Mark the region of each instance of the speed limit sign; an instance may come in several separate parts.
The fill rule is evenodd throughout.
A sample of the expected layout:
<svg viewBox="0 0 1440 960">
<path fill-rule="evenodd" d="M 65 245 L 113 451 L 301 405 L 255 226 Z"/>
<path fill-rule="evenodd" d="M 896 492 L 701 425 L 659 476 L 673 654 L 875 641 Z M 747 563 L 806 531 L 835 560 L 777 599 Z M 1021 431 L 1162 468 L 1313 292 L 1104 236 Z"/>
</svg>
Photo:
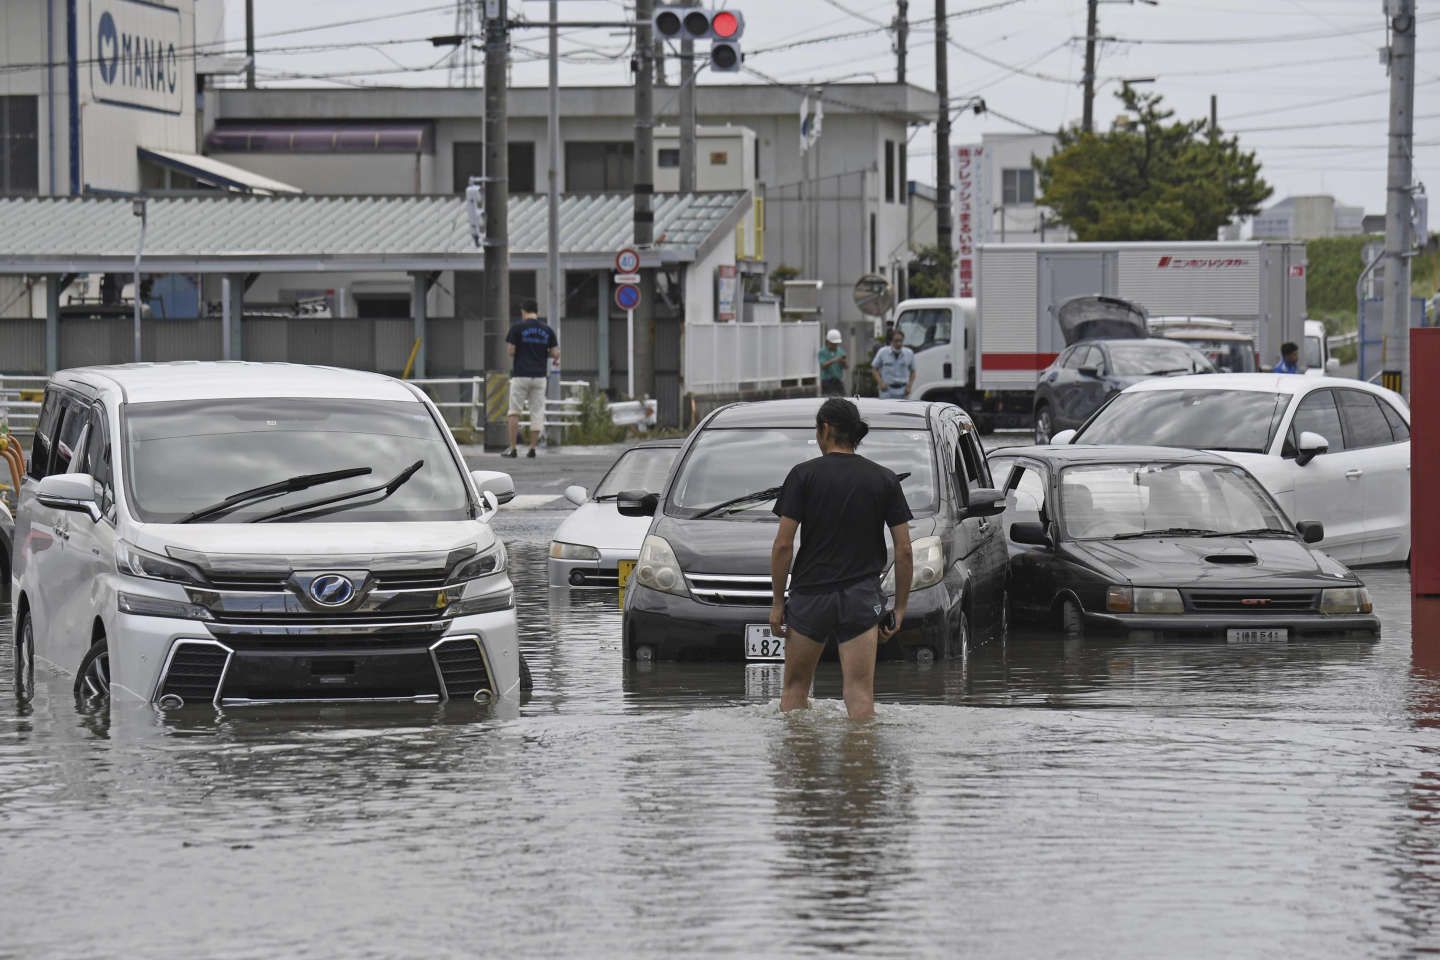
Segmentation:
<svg viewBox="0 0 1440 960">
<path fill-rule="evenodd" d="M 632 248 L 623 248 L 617 254 L 615 260 L 616 273 L 633 274 L 639 270 L 640 258 L 638 251 Z"/>
</svg>

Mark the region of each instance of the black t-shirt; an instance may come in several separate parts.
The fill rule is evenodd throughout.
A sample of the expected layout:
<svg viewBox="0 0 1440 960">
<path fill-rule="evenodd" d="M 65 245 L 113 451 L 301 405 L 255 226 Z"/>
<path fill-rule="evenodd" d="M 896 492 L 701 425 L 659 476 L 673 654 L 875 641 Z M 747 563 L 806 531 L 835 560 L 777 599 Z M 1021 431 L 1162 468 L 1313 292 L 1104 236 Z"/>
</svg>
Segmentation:
<svg viewBox="0 0 1440 960">
<path fill-rule="evenodd" d="M 515 346 L 512 370 L 512 377 L 545 377 L 548 373 L 547 362 L 549 351 L 559 344 L 552 328 L 537 318 L 514 324 L 507 333 L 506 342 Z"/>
<path fill-rule="evenodd" d="M 896 473 L 858 454 L 831 453 L 796 465 L 789 473 L 774 508 L 775 515 L 800 522 L 800 546 L 792 568 L 791 592 L 810 593 L 827 591 L 883 574 L 888 559 L 884 531 L 913 519 Z"/>
</svg>

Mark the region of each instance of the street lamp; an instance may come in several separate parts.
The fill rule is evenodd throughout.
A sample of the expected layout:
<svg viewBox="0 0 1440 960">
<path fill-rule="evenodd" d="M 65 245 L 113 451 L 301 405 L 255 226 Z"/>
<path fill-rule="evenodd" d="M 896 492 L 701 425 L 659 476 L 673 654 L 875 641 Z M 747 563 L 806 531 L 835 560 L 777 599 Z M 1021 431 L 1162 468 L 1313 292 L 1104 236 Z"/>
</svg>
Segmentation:
<svg viewBox="0 0 1440 960">
<path fill-rule="evenodd" d="M 141 294 L 141 267 L 147 222 L 147 198 L 138 195 L 132 202 L 132 212 L 140 221 L 140 231 L 134 262 L 133 285 L 133 300 L 134 304 L 133 321 L 133 344 L 134 362 L 141 362 L 142 327 Z"/>
</svg>

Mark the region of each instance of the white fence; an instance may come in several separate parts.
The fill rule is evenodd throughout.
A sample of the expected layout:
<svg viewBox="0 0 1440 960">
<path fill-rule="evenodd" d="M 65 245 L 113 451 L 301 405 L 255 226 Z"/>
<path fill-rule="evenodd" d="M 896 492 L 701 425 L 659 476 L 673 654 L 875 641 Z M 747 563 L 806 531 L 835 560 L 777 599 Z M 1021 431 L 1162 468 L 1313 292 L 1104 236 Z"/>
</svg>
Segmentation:
<svg viewBox="0 0 1440 960">
<path fill-rule="evenodd" d="M 817 352 L 820 346 L 820 323 L 811 321 L 804 322 L 687 324 L 684 329 L 685 356 L 684 377 L 687 391 L 693 393 L 723 393 L 746 388 L 779 386 L 782 382 L 818 377 Z"/>
<path fill-rule="evenodd" d="M 28 434 L 33 432 L 41 405 L 39 400 L 25 399 L 26 395 L 39 395 L 44 390 L 49 378 L 44 376 L 21 376 L 0 374 L 0 423 L 9 433 Z"/>
</svg>

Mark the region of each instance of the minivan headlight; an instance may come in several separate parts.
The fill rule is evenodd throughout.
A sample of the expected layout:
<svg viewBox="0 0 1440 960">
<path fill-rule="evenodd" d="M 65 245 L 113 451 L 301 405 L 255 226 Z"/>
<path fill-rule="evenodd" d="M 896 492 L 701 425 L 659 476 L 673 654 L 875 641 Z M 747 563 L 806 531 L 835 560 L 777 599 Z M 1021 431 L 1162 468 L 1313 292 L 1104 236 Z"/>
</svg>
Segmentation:
<svg viewBox="0 0 1440 960">
<path fill-rule="evenodd" d="M 193 585 L 205 585 L 205 580 L 196 569 L 187 564 L 143 550 L 123 540 L 116 540 L 115 553 L 117 571 L 123 575 Z"/>
<path fill-rule="evenodd" d="M 505 571 L 508 563 L 508 555 L 503 542 L 497 539 L 491 547 L 467 559 L 454 569 L 448 579 L 452 585 L 497 574 Z"/>
<path fill-rule="evenodd" d="M 1326 589 L 1322 592 L 1321 607 L 1321 614 L 1370 614 L 1373 610 L 1373 603 L 1366 587 L 1354 587 Z"/>
<path fill-rule="evenodd" d="M 666 540 L 658 536 L 648 535 L 644 541 L 632 576 L 639 585 L 661 592 L 681 596 L 687 595 L 683 574 L 673 550 Z"/>
<path fill-rule="evenodd" d="M 945 570 L 944 547 L 943 540 L 937 536 L 926 536 L 912 541 L 912 551 L 913 567 L 911 586 L 912 591 L 926 588 L 939 583 L 943 579 Z M 882 591 L 888 595 L 893 595 L 896 590 L 894 565 L 892 564 L 882 580 Z"/>
<path fill-rule="evenodd" d="M 600 557 L 600 552 L 596 547 L 557 541 L 552 541 L 549 554 L 552 559 L 575 561 L 597 561 Z"/>
</svg>

